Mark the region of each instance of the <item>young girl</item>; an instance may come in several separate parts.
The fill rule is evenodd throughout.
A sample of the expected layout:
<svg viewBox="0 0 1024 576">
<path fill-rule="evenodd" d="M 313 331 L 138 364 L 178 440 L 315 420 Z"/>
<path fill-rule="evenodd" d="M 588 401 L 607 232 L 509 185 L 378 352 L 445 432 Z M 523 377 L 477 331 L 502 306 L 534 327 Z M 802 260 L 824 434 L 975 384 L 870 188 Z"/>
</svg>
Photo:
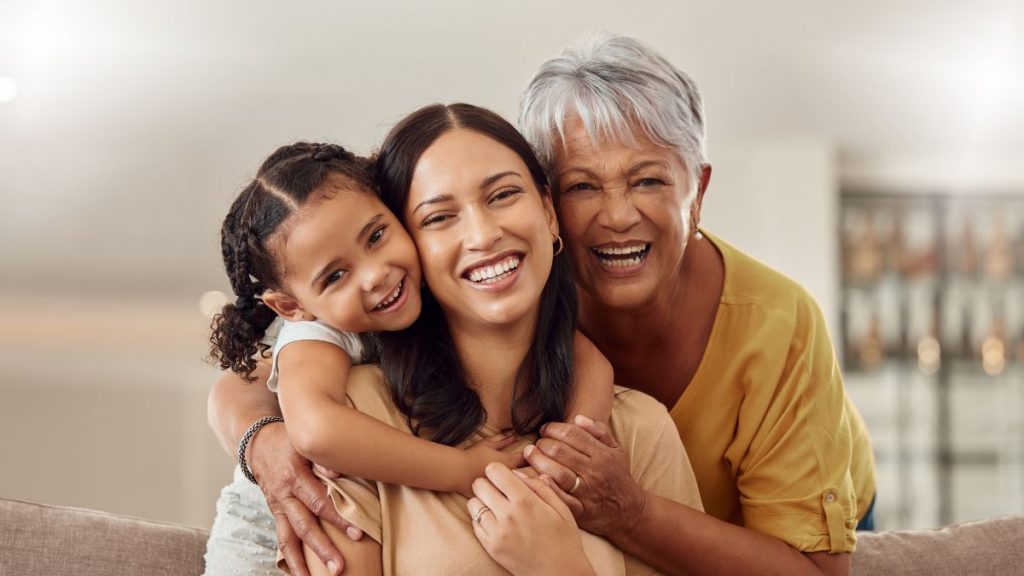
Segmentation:
<svg viewBox="0 0 1024 576">
<path fill-rule="evenodd" d="M 483 475 L 486 464 L 497 461 L 515 468 L 523 463 L 521 456 L 500 451 L 515 439 L 509 434 L 495 436 L 464 450 L 409 435 L 351 408 L 346 401 L 346 381 L 351 365 L 363 361 L 365 350 L 375 346 L 361 334 L 404 330 L 419 316 L 421 274 L 415 246 L 399 221 L 379 200 L 369 162 L 336 145 L 299 143 L 280 148 L 262 164 L 255 179 L 233 203 L 222 227 L 222 255 L 237 301 L 227 305 L 214 321 L 212 354 L 223 367 L 249 378 L 271 345 L 264 343 L 270 325 L 278 316 L 285 321 L 273 347 L 269 387 L 277 392 L 290 439 L 298 453 L 323 467 L 350 475 L 432 490 L 469 493 L 472 480 Z M 610 365 L 587 339 L 577 333 L 575 341 L 576 365 L 587 369 L 577 372 L 567 418 L 577 413 L 606 421 L 612 402 L 612 375 Z"/>
</svg>

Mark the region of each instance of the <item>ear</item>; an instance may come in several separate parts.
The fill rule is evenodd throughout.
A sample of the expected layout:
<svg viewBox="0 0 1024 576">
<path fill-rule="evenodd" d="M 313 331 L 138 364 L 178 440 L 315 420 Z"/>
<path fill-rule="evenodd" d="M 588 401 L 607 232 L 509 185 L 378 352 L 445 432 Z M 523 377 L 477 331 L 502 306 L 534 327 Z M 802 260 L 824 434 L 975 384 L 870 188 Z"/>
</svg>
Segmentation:
<svg viewBox="0 0 1024 576">
<path fill-rule="evenodd" d="M 697 191 L 691 204 L 690 211 L 692 229 L 696 230 L 697 226 L 699 225 L 703 199 L 709 185 L 712 173 L 712 166 L 709 164 L 702 164 L 700 174 L 697 184 Z"/>
<path fill-rule="evenodd" d="M 303 309 L 296 299 L 283 292 L 274 290 L 268 290 L 263 293 L 262 298 L 263 303 L 273 310 L 284 319 L 295 322 L 302 321 L 312 321 L 316 319 L 315 316 Z"/>
<path fill-rule="evenodd" d="M 553 237 L 559 234 L 559 227 L 556 213 L 553 204 L 552 196 L 549 188 L 547 186 L 541 193 L 542 200 L 545 212 L 545 217 L 547 220 L 551 233 Z"/>
</svg>

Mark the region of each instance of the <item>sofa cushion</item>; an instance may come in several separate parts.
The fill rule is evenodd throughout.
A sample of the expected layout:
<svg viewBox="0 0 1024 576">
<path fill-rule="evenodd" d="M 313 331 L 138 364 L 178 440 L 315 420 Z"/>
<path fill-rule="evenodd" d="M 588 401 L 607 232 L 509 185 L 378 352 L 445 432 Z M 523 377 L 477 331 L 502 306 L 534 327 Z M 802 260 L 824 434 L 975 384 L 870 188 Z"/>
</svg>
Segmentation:
<svg viewBox="0 0 1024 576">
<path fill-rule="evenodd" d="M 1024 556 L 1024 516 L 1008 516 L 980 521 L 958 524 L 939 529 L 890 532 L 858 533 L 857 551 L 852 555 L 852 575 L 857 576 L 891 574 L 912 575 L 1019 574 L 1024 573 L 1021 563 Z"/>
<path fill-rule="evenodd" d="M 204 571 L 203 558 L 208 531 L 179 525 L 129 518 L 96 511 L 44 505 L 0 498 L 0 576 L 17 575 L 155 576 L 198 576 Z"/>
</svg>

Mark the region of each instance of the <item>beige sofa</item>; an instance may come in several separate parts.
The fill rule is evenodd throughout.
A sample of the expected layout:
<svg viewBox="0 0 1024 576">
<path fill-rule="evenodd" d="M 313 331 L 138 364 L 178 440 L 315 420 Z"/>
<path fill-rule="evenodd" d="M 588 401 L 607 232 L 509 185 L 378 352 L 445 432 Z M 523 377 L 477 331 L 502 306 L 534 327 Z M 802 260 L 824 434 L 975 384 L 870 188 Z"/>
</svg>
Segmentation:
<svg viewBox="0 0 1024 576">
<path fill-rule="evenodd" d="M 94 511 L 43 505 L 0 498 L 0 576 L 196 576 L 203 572 L 203 553 L 208 532 L 204 529 L 141 520 Z M 852 562 L 854 575 L 898 575 L 1024 574 L 1024 516 L 1010 516 L 952 526 L 938 530 L 862 534 Z"/>
</svg>

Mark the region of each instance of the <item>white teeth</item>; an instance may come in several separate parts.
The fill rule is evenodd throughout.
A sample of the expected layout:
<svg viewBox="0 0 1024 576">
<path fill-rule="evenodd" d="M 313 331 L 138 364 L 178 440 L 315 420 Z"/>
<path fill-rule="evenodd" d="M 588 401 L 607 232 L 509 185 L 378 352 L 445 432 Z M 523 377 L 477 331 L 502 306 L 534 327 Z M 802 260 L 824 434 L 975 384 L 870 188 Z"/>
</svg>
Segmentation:
<svg viewBox="0 0 1024 576">
<path fill-rule="evenodd" d="M 624 267 L 633 266 L 638 264 L 642 262 L 643 258 L 639 256 L 631 258 L 625 259 L 606 260 L 602 260 L 602 264 L 609 267 Z"/>
<path fill-rule="evenodd" d="M 517 268 L 520 264 L 520 260 L 518 256 L 512 256 L 496 264 L 475 269 L 468 273 L 468 277 L 472 282 L 481 283 L 492 283 L 498 280 L 502 276 Z"/>
<path fill-rule="evenodd" d="M 404 278 L 392 293 L 383 301 L 378 304 L 374 309 L 381 309 L 386 308 L 396 301 L 401 294 L 404 283 Z"/>
<path fill-rule="evenodd" d="M 648 248 L 649 244 L 644 243 L 626 247 L 593 248 L 593 250 L 600 255 L 608 256 L 617 255 L 625 255 L 642 252 Z"/>
<path fill-rule="evenodd" d="M 621 268 L 635 266 L 643 262 L 647 255 L 651 245 L 648 243 L 642 243 L 624 247 L 618 247 L 592 248 L 592 250 L 598 257 L 602 265 L 611 268 Z"/>
</svg>

